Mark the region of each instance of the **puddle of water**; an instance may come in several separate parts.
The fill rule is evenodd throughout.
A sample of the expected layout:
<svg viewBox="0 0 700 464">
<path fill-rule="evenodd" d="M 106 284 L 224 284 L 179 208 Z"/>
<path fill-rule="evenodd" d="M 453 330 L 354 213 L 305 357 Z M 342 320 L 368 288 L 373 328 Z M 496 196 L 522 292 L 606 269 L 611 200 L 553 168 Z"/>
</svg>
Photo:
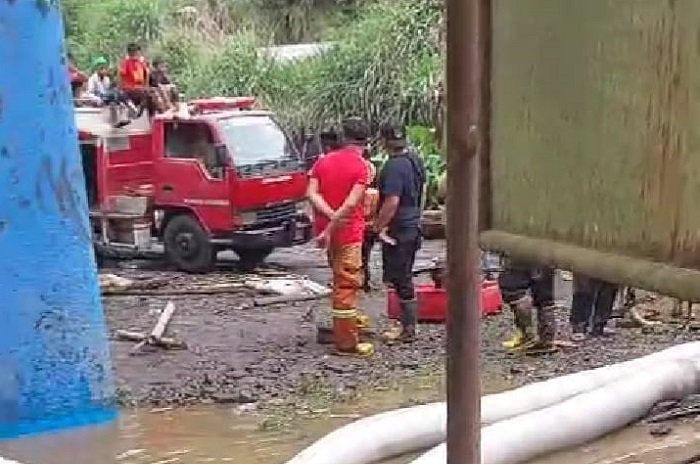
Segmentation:
<svg viewBox="0 0 700 464">
<path fill-rule="evenodd" d="M 17 460 L 25 464 L 174 464 L 223 463 L 250 464 L 282 464 L 306 446 L 330 431 L 362 416 L 404 405 L 409 398 L 418 402 L 438 400 L 443 388 L 436 385 L 436 378 L 416 380 L 396 390 L 372 393 L 350 403 L 340 405 L 323 414 L 323 418 L 298 420 L 293 427 L 279 430 L 261 430 L 262 417 L 239 415 L 232 408 L 212 407 L 184 408 L 151 412 L 141 411 L 124 411 L 115 424 L 0 443 L 0 456 Z"/>
<path fill-rule="evenodd" d="M 282 464 L 305 446 L 332 430 L 358 417 L 404 405 L 409 398 L 421 402 L 437 400 L 443 391 L 434 378 L 414 381 L 397 390 L 373 393 L 351 403 L 340 405 L 320 418 L 299 420 L 293 427 L 280 430 L 261 430 L 261 417 L 238 415 L 233 409 L 220 407 L 190 408 L 155 411 L 125 411 L 117 423 L 107 426 L 42 436 L 10 442 L 0 443 L 0 455 L 27 464 L 195 464 L 203 463 Z M 651 437 L 644 426 L 632 427 L 589 445 L 534 461 L 529 464 L 629 464 L 676 463 L 700 453 L 700 422 L 677 426 L 670 435 L 662 438 Z M 385 464 L 404 464 L 411 461 L 413 457 L 404 457 Z M 489 383 L 491 392 L 496 386 Z"/>
<path fill-rule="evenodd" d="M 646 426 L 636 425 L 607 436 L 600 440 L 576 449 L 560 452 L 532 462 L 531 464 L 558 464 L 562 463 L 581 464 L 678 464 L 685 462 L 700 462 L 700 461 L 687 461 L 689 458 L 700 455 L 700 422 L 677 425 L 668 436 L 660 437 L 654 437 L 650 435 Z"/>
</svg>

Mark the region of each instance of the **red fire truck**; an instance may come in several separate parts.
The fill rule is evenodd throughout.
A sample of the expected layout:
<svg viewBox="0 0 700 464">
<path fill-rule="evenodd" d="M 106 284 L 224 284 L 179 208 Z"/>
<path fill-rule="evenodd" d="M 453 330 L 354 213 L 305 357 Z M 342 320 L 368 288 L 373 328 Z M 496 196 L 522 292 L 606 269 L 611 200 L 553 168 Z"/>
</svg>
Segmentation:
<svg viewBox="0 0 700 464">
<path fill-rule="evenodd" d="M 263 260 L 277 247 L 287 247 L 308 242 L 312 236 L 304 199 L 307 182 L 305 163 L 291 141 L 270 112 L 255 109 L 255 98 L 213 98 L 182 103 L 179 113 L 149 117 L 144 115 L 121 127 L 114 123 L 114 108 L 75 108 L 93 233 L 97 250 L 117 250 L 149 253 L 162 245 L 169 260 L 182 270 L 190 272 L 206 272 L 214 266 L 218 251 L 233 250 L 248 269 Z"/>
</svg>

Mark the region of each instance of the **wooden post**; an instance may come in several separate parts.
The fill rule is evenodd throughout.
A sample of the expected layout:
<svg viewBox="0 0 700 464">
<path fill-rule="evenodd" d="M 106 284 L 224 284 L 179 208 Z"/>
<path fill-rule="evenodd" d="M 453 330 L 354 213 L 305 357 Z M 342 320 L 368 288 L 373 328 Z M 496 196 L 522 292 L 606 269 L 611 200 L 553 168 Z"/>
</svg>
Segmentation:
<svg viewBox="0 0 700 464">
<path fill-rule="evenodd" d="M 447 369 L 447 464 L 478 464 L 480 460 L 480 398 L 481 394 L 479 368 L 480 334 L 479 293 L 478 289 L 480 251 L 478 245 L 479 222 L 480 158 L 484 137 L 483 105 L 485 60 L 486 50 L 484 40 L 486 9 L 489 0 L 446 0 L 447 42 L 446 94 L 447 98 L 447 249 L 449 310 L 447 325 L 448 350 Z"/>
</svg>

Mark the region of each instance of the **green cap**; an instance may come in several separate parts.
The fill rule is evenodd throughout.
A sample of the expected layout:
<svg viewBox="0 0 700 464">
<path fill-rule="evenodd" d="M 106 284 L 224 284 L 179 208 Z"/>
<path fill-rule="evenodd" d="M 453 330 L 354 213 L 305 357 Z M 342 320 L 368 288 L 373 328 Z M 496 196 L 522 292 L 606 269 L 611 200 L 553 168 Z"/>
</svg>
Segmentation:
<svg viewBox="0 0 700 464">
<path fill-rule="evenodd" d="M 99 68 L 108 64 L 108 61 L 103 56 L 99 56 L 93 60 L 92 65 L 93 70 L 95 70 Z"/>
</svg>

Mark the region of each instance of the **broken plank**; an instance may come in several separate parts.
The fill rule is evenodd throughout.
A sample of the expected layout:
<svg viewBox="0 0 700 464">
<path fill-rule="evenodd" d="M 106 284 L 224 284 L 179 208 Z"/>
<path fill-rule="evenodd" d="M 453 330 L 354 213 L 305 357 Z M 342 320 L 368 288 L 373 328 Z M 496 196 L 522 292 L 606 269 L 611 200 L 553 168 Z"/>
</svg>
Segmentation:
<svg viewBox="0 0 700 464">
<path fill-rule="evenodd" d="M 148 335 L 140 332 L 121 330 L 117 330 L 115 333 L 115 338 L 119 340 L 141 343 L 148 340 Z M 186 349 L 187 347 L 186 343 L 167 337 L 163 337 L 153 343 L 154 346 L 158 346 L 165 349 Z"/>
<path fill-rule="evenodd" d="M 248 290 L 246 286 L 242 284 L 222 284 L 220 285 L 215 285 L 182 289 L 142 290 L 133 289 L 117 290 L 106 290 L 102 292 L 103 296 L 165 296 L 190 295 L 206 295 L 236 293 Z"/>
<path fill-rule="evenodd" d="M 254 299 L 254 304 L 259 307 L 280 304 L 296 302 L 310 301 L 314 300 L 321 299 L 328 295 L 322 295 L 316 294 L 312 295 L 308 294 L 299 294 L 297 295 L 282 295 L 278 296 L 262 297 Z"/>
<path fill-rule="evenodd" d="M 175 305 L 172 301 L 168 301 L 165 307 L 161 313 L 158 320 L 151 333 L 149 337 L 149 341 L 156 341 L 162 338 L 175 310 Z"/>
</svg>

